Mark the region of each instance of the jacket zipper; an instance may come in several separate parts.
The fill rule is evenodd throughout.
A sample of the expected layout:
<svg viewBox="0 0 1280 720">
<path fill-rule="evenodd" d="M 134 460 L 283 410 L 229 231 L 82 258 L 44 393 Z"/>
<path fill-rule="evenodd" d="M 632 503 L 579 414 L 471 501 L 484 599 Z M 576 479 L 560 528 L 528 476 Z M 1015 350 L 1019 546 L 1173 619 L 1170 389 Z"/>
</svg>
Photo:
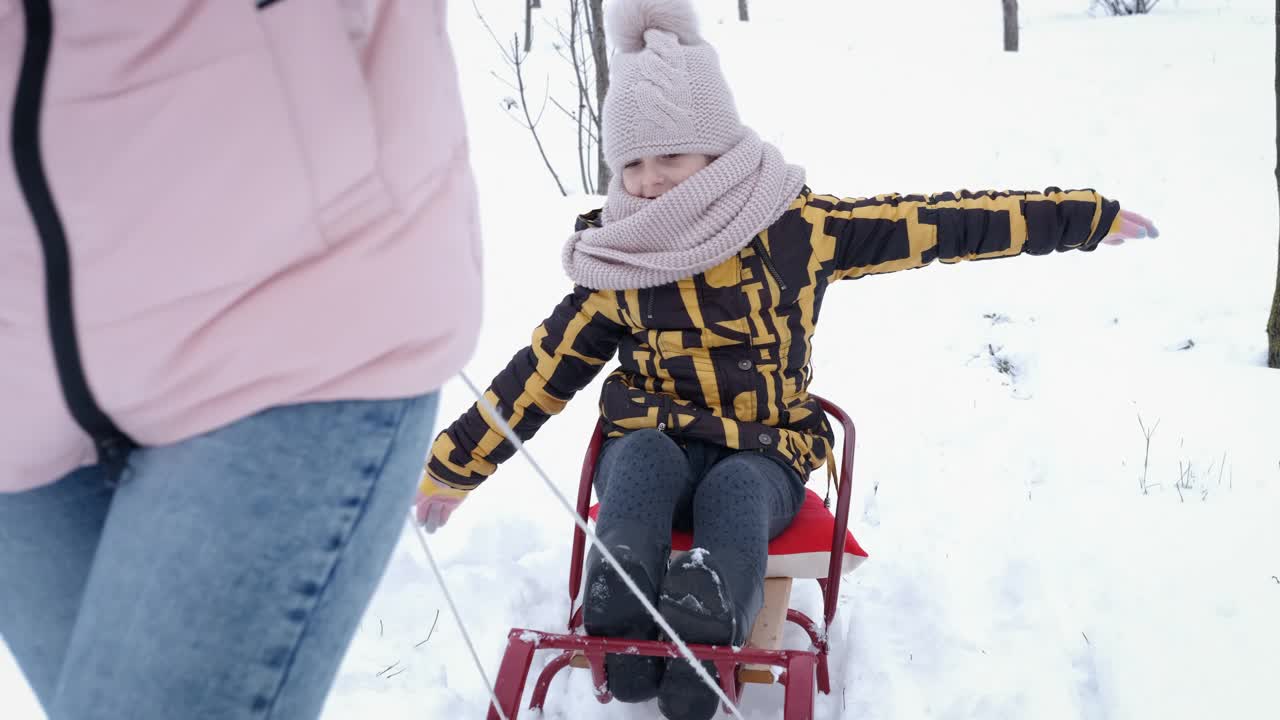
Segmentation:
<svg viewBox="0 0 1280 720">
<path fill-rule="evenodd" d="M 52 42 L 52 12 L 49 0 L 23 0 L 26 24 L 25 47 L 13 108 L 11 147 L 15 171 L 25 200 L 40 238 L 44 260 L 48 324 L 56 367 L 63 396 L 72 417 L 92 439 L 98 454 L 98 461 L 108 467 L 110 484 L 116 482 L 135 443 L 117 427 L 96 402 L 85 376 L 76 330 L 72 293 L 72 278 L 69 251 L 64 228 L 49 187 L 40 151 L 40 113 Z"/>
<path fill-rule="evenodd" d="M 752 244 L 766 268 L 777 284 L 780 291 L 785 291 L 787 287 L 780 274 L 774 266 L 768 253 L 767 253 L 758 234 L 752 239 Z"/>
<path fill-rule="evenodd" d="M 654 297 L 656 294 L 656 288 L 650 288 L 648 292 L 647 309 L 647 320 L 653 320 L 653 309 Z"/>
</svg>

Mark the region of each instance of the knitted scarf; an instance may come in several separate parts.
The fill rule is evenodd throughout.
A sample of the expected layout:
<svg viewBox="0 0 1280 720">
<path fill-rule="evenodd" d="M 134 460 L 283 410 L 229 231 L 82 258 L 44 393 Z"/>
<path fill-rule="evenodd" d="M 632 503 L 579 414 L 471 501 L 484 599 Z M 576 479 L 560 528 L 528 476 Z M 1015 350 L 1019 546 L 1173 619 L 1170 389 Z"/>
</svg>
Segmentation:
<svg viewBox="0 0 1280 720">
<path fill-rule="evenodd" d="M 610 185 L 601 228 L 591 228 L 572 234 L 563 248 L 562 261 L 567 274 L 576 283 L 592 289 L 621 290 L 646 288 L 670 283 L 710 269 L 738 253 L 753 237 L 776 221 L 797 196 L 805 181 L 803 168 L 786 164 L 778 148 L 762 141 L 756 133 L 746 128 L 743 137 L 731 150 L 657 198 L 647 199 L 630 195 L 623 189 L 620 173 L 615 173 Z"/>
</svg>

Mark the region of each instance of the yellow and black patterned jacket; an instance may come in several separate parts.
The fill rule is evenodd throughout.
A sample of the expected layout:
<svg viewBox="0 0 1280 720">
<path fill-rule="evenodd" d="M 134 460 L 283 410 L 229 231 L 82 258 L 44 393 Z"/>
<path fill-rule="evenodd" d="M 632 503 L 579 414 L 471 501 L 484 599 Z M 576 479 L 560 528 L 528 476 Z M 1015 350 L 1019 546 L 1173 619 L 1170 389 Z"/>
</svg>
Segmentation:
<svg viewBox="0 0 1280 720">
<path fill-rule="evenodd" d="M 654 288 L 619 291 L 575 287 L 492 382 L 486 394 L 523 441 L 528 439 L 617 355 L 619 366 L 604 382 L 599 409 L 610 437 L 654 427 L 676 439 L 695 438 L 729 447 L 773 454 L 806 476 L 826 463 L 833 435 L 816 401 L 809 395 L 811 343 L 826 290 L 836 280 L 926 266 L 935 259 L 946 262 L 1094 248 L 1117 221 L 1119 205 L 1090 190 L 1030 192 L 969 192 L 848 199 L 814 194 L 806 187 L 781 217 L 730 259 L 696 276 Z M 436 438 L 426 470 L 452 487 L 469 490 L 491 475 L 515 450 L 476 404 Z M 599 224 L 600 210 L 578 217 L 578 229 Z"/>
</svg>

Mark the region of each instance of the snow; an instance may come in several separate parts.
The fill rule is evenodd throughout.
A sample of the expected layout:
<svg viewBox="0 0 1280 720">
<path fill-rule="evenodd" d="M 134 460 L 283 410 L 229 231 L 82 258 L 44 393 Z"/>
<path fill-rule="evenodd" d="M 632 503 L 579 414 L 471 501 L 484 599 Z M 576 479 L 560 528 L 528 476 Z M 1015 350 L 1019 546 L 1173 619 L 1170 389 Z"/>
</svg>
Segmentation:
<svg viewBox="0 0 1280 720">
<path fill-rule="evenodd" d="M 718 47 L 744 119 L 806 170 L 815 191 L 844 195 L 996 188 L 1093 187 L 1156 220 L 1162 236 L 1095 252 L 931 268 L 836 285 L 827 296 L 815 345 L 815 390 L 846 407 L 859 427 L 852 528 L 872 557 L 845 580 L 832 638 L 833 694 L 818 697 L 817 718 L 1141 718 L 1260 717 L 1274 714 L 1273 676 L 1280 665 L 1280 442 L 1280 374 L 1265 368 L 1265 323 L 1277 267 L 1273 4 L 1262 0 L 1164 0 L 1150 17 L 1090 18 L 1087 0 L 1022 0 L 1021 52 L 1003 53 L 997 2 L 752 0 L 752 22 L 739 24 L 734 3 L 699 3 L 705 35 Z M 479 383 L 495 375 L 570 287 L 559 266 L 559 249 L 578 212 L 598 206 L 598 197 L 559 196 L 526 132 L 502 115 L 498 53 L 467 3 L 453 3 L 451 25 L 464 83 L 486 240 L 487 309 L 480 345 L 466 372 Z M 524 459 L 515 457 L 429 540 L 491 679 L 496 676 L 510 627 L 559 632 L 568 616 L 567 569 L 572 524 Z M 480 717 L 489 698 L 419 547 L 406 535 L 343 663 L 325 719 Z M 597 381 L 528 446 L 562 491 L 572 496 L 596 405 Z M 546 718 L 649 718 L 656 707 L 596 703 L 589 673 L 565 670 L 550 688 Z M 6 719 L 41 717 L 10 657 L 0 652 L 0 689 Z M 577 174 L 567 121 L 547 111 L 545 139 L 567 185 Z M 752 686 L 741 704 L 747 718 L 781 718 L 781 689 Z M 516 29 L 521 2 L 476 0 L 500 36 Z M 440 421 L 451 422 L 473 401 L 461 381 L 445 386 Z M 534 95 L 566 78 L 558 59 L 530 67 Z M 796 585 L 792 606 L 820 618 L 817 584 Z M 538 52 L 550 56 L 551 28 L 537 26 Z M 803 648 L 804 634 L 791 626 L 783 645 Z M 545 0 L 542 16 L 553 17 L 565 2 Z M 535 674 L 553 652 L 536 655 Z"/>
<path fill-rule="evenodd" d="M 590 585 L 589 592 L 589 597 L 598 602 L 606 602 L 610 596 L 607 579 L 602 575 L 595 578 L 595 581 Z"/>
<path fill-rule="evenodd" d="M 679 605 L 694 612 L 704 614 L 709 612 L 705 606 L 694 596 L 690 594 L 686 594 L 675 600 L 675 604 Z"/>
<path fill-rule="evenodd" d="M 682 560 L 685 568 L 707 568 L 706 559 L 708 552 L 705 548 L 697 547 L 693 547 L 689 552 L 687 556 Z"/>
</svg>

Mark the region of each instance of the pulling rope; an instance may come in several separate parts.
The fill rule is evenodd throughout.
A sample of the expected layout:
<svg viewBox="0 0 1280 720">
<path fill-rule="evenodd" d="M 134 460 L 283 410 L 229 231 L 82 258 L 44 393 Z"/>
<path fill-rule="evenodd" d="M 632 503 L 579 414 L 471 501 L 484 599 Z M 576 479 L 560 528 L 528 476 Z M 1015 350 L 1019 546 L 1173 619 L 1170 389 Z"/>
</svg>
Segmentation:
<svg viewBox="0 0 1280 720">
<path fill-rule="evenodd" d="M 413 528 L 425 555 L 447 601 L 449 607 L 462 634 L 475 665 L 480 674 L 493 705 L 502 720 L 508 720 L 499 702 L 493 685 L 489 680 L 461 616 L 446 585 L 442 574 L 438 567 L 426 541 L 425 533 L 416 521 L 414 511 L 410 509 L 409 518 L 409 523 Z"/>
</svg>

